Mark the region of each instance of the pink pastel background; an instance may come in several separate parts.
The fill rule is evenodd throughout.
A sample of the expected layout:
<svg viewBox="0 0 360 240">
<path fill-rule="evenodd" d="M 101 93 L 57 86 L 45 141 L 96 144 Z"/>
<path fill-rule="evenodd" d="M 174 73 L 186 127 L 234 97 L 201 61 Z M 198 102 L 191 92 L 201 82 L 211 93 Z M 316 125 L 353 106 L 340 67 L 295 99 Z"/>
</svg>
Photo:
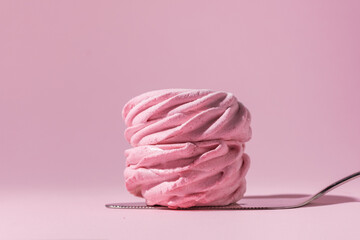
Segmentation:
<svg viewBox="0 0 360 240">
<path fill-rule="evenodd" d="M 314 193 L 330 182 L 360 169 L 360 1 L 198 1 L 138 0 L 104 1 L 24 1 L 2 0 L 0 7 L 0 239 L 118 239 L 122 236 L 176 238 L 172 229 L 185 230 L 184 236 L 221 237 L 273 238 L 292 233 L 295 239 L 304 239 L 310 236 L 324 236 L 328 239 L 342 237 L 354 240 L 360 233 L 356 223 L 360 221 L 359 202 L 346 203 L 295 210 L 267 212 L 222 212 L 126 211 L 105 209 L 103 205 L 108 202 L 134 200 L 125 190 L 123 178 L 124 160 L 123 151 L 130 146 L 123 137 L 125 126 L 121 118 L 121 109 L 130 98 L 150 90 L 165 88 L 205 88 L 232 92 L 248 107 L 252 115 L 253 139 L 246 145 L 252 164 L 248 176 L 248 194 L 295 193 Z M 358 180 L 333 193 L 360 198 L 360 184 Z M 348 220 L 347 225 L 341 225 L 344 219 Z M 264 228 L 259 232 L 259 222 Z"/>
</svg>

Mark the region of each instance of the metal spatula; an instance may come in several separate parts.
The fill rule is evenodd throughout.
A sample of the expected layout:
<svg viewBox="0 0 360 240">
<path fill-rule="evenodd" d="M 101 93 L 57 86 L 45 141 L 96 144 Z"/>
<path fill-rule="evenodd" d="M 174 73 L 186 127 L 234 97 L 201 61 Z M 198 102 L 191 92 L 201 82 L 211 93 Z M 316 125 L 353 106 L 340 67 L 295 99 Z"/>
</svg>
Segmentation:
<svg viewBox="0 0 360 240">
<path fill-rule="evenodd" d="M 302 207 L 321 197 L 335 188 L 360 176 L 360 171 L 354 173 L 339 180 L 331 184 L 316 194 L 315 195 L 298 198 L 291 198 L 271 199 L 258 197 L 254 198 L 244 198 L 238 202 L 230 205 L 222 206 L 199 206 L 188 208 L 179 208 L 175 210 L 266 210 L 285 209 L 289 209 Z M 117 209 L 170 209 L 164 206 L 149 206 L 144 203 L 112 203 L 104 205 L 108 208 Z"/>
</svg>

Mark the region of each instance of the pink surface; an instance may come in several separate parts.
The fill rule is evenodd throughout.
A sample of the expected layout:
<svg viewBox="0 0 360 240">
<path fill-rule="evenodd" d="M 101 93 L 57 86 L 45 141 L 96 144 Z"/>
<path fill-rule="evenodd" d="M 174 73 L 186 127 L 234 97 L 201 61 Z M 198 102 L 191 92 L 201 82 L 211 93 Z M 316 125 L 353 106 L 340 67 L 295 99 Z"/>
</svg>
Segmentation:
<svg viewBox="0 0 360 240">
<path fill-rule="evenodd" d="M 176 240 L 201 238 L 214 239 L 237 239 L 241 236 L 246 239 L 335 239 L 343 239 L 358 240 L 359 232 L 360 195 L 358 190 L 360 186 L 359 182 L 353 182 L 334 191 L 329 197 L 315 205 L 299 209 L 256 211 L 192 211 L 166 210 L 130 210 L 108 209 L 103 206 L 104 202 L 115 199 L 127 202 L 140 200 L 124 192 L 116 192 L 112 189 L 85 189 L 61 189 L 12 191 L 2 195 L 0 202 L 1 219 L 0 234 L 1 239 L 32 240 L 94 240 L 127 239 L 172 239 Z M 250 194 L 267 194 L 278 193 L 278 191 L 273 189 L 269 193 L 267 188 L 257 188 L 257 193 L 249 190 Z M 301 189 L 310 189 L 311 187 L 296 188 L 298 193 L 305 193 Z M 283 191 L 289 193 L 294 192 L 290 187 Z"/>
<path fill-rule="evenodd" d="M 292 235 L 299 239 L 314 236 L 325 236 L 329 239 L 355 239 L 359 234 L 358 202 L 347 202 L 288 211 L 270 212 L 203 212 L 199 213 L 115 211 L 103 208 L 104 203 L 126 200 L 132 197 L 126 192 L 122 173 L 125 166 L 124 150 L 130 147 L 123 136 L 125 126 L 121 119 L 121 107 L 132 97 L 147 91 L 164 88 L 203 88 L 232 92 L 251 111 L 253 134 L 246 151 L 251 156 L 252 164 L 247 177 L 248 194 L 313 193 L 333 180 L 360 169 L 360 93 L 360 44 L 360 3 L 356 1 L 253 1 L 245 3 L 240 1 L 80 1 L 6 1 L 0 1 L 0 159 L 1 163 L 0 174 L 0 239 L 85 239 L 115 239 L 130 233 L 140 238 L 151 234 L 165 238 L 173 235 L 178 226 L 183 227 L 185 236 L 232 237 L 244 236 L 256 238 L 267 238 Z M 334 194 L 359 197 L 359 183 L 354 181 L 343 193 L 340 189 Z M 135 226 L 140 223 L 143 227 L 141 232 Z M 260 223 L 264 231 L 259 230 Z"/>
</svg>

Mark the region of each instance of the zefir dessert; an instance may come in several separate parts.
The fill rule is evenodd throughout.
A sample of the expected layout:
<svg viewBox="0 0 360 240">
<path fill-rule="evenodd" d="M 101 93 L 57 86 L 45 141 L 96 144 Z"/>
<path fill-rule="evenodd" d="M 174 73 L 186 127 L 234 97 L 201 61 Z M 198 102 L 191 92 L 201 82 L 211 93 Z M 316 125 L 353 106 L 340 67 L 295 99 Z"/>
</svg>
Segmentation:
<svg viewBox="0 0 360 240">
<path fill-rule="evenodd" d="M 237 202 L 243 197 L 246 190 L 246 181 L 245 177 L 250 165 L 250 158 L 244 151 L 246 142 L 251 139 L 250 114 L 246 107 L 238 101 L 234 94 L 218 91 L 186 89 L 166 89 L 144 93 L 130 100 L 123 108 L 123 117 L 127 126 L 125 133 L 125 137 L 133 147 L 125 151 L 126 158 L 125 179 L 127 190 L 136 196 L 144 198 L 147 205 L 160 205 L 172 208 L 187 208 L 195 206 L 221 206 Z"/>
</svg>

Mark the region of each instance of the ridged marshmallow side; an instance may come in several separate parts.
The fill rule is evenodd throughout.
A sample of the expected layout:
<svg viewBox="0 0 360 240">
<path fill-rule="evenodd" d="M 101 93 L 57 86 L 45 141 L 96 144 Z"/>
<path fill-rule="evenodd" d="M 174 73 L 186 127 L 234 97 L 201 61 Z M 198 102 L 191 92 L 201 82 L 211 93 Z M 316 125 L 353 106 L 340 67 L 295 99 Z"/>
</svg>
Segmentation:
<svg viewBox="0 0 360 240">
<path fill-rule="evenodd" d="M 127 190 L 137 196 L 145 198 L 148 205 L 163 205 L 172 208 L 185 208 L 195 206 L 207 206 L 226 205 L 236 202 L 242 198 L 246 189 L 246 185 L 245 176 L 249 168 L 250 160 L 248 156 L 244 152 L 244 144 L 238 141 L 211 140 L 202 142 L 156 145 L 148 145 L 136 147 L 126 150 L 126 161 L 125 178 Z"/>
<path fill-rule="evenodd" d="M 251 137 L 251 132 L 250 123 L 251 119 L 249 111 L 231 93 L 223 92 L 216 92 L 209 90 L 173 89 L 168 89 L 149 92 L 138 96 L 130 100 L 123 109 L 123 117 L 127 126 L 125 133 L 126 139 L 134 146 L 203 141 L 216 139 L 227 140 L 236 140 L 242 142 L 248 141 Z"/>
</svg>

